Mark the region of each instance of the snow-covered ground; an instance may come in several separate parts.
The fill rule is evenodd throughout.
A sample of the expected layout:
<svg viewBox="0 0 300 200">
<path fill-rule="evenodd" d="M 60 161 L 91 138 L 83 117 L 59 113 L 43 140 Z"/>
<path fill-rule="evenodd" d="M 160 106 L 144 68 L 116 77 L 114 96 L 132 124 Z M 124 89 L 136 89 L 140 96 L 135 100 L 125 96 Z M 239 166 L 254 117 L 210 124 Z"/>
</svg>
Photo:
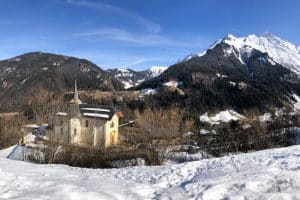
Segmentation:
<svg viewBox="0 0 300 200">
<path fill-rule="evenodd" d="M 286 148 L 267 150 L 251 153 L 220 158 L 216 158 L 179 164 L 169 164 L 161 166 L 145 167 L 132 167 L 120 169 L 92 169 L 76 168 L 63 165 L 45 165 L 28 163 L 20 161 L 10 160 L 5 158 L 11 151 L 13 147 L 9 149 L 0 151 L 0 199 L 94 199 L 206 199 L 300 199 L 300 146 L 294 146 Z"/>
</svg>

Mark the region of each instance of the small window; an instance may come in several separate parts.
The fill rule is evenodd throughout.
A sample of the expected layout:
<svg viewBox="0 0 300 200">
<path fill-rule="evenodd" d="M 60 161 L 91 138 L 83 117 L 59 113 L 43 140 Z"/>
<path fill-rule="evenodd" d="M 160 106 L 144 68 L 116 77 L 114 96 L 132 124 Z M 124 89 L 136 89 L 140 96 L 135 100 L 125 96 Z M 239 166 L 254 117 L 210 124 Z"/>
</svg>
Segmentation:
<svg viewBox="0 0 300 200">
<path fill-rule="evenodd" d="M 113 121 L 110 125 L 111 129 L 112 128 L 114 127 L 114 123 Z"/>
<path fill-rule="evenodd" d="M 75 127 L 74 131 L 74 135 L 78 134 L 77 133 L 77 129 Z"/>
<path fill-rule="evenodd" d="M 87 119 L 85 122 L 85 127 L 89 127 L 89 121 Z"/>
<path fill-rule="evenodd" d="M 63 128 L 60 128 L 60 131 L 62 135 L 63 133 Z"/>
<path fill-rule="evenodd" d="M 61 120 L 60 122 L 60 126 L 63 126 L 63 121 Z"/>
</svg>

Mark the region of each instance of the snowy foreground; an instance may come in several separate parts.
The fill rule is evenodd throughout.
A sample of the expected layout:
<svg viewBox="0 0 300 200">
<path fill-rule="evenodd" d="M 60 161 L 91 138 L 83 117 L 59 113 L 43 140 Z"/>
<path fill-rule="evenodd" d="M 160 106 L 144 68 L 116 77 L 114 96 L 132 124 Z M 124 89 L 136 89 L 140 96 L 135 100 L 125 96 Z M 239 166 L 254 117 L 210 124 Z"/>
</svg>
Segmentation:
<svg viewBox="0 0 300 200">
<path fill-rule="evenodd" d="M 256 152 L 247 154 L 242 154 L 228 157 L 209 159 L 200 161 L 188 162 L 181 164 L 168 164 L 163 166 L 149 167 L 134 167 L 119 169 L 89 169 L 77 168 L 61 165 L 42 165 L 10 160 L 5 158 L 11 151 L 13 147 L 0 151 L 0 199 L 82 199 L 86 200 L 91 199 L 207 199 L 300 199 L 300 146 L 293 146 L 287 148 L 275 149 Z"/>
</svg>

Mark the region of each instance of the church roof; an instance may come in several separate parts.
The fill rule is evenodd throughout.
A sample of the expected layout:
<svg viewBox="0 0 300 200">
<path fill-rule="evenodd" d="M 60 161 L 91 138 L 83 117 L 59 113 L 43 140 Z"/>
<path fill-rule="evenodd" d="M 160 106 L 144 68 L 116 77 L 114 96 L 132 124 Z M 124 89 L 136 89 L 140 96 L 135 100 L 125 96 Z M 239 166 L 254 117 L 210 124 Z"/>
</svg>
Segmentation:
<svg viewBox="0 0 300 200">
<path fill-rule="evenodd" d="M 98 105 L 84 104 L 80 104 L 80 112 L 83 117 L 98 118 L 104 120 L 110 120 L 117 111 L 114 107 L 103 105 Z"/>
</svg>

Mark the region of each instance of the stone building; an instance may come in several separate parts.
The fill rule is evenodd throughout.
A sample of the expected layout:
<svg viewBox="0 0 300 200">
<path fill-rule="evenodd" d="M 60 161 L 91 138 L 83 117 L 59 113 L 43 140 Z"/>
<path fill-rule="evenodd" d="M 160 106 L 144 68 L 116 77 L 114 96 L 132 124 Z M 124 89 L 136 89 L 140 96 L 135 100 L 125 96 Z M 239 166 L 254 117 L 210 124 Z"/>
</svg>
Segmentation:
<svg viewBox="0 0 300 200">
<path fill-rule="evenodd" d="M 53 129 L 55 138 L 61 142 L 65 142 L 71 144 L 75 144 L 85 146 L 101 146 L 108 147 L 114 145 L 118 143 L 118 134 L 119 118 L 122 114 L 112 107 L 108 106 L 98 105 L 93 105 L 85 104 L 81 102 L 78 96 L 76 81 L 75 82 L 75 86 L 74 97 L 69 104 L 69 108 L 67 112 L 59 112 L 54 116 L 53 123 Z"/>
</svg>

